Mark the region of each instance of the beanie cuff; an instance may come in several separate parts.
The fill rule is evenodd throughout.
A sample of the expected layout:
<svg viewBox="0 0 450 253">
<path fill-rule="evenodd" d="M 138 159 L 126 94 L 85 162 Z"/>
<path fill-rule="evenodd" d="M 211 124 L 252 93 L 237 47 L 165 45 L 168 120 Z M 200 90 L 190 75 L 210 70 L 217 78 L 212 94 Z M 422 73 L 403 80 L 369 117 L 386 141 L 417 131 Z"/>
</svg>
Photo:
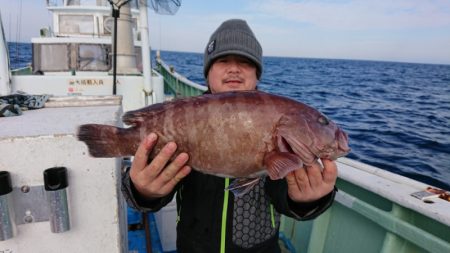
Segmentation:
<svg viewBox="0 0 450 253">
<path fill-rule="evenodd" d="M 237 50 L 227 50 L 214 55 L 214 56 L 209 59 L 208 65 L 205 64 L 204 69 L 204 74 L 205 78 L 207 78 L 209 70 L 214 62 L 219 58 L 224 56 L 231 55 L 236 55 L 244 57 L 248 59 L 255 65 L 256 69 L 257 79 L 259 80 L 261 76 L 262 72 L 262 66 L 260 61 L 254 56 L 245 52 Z"/>
</svg>

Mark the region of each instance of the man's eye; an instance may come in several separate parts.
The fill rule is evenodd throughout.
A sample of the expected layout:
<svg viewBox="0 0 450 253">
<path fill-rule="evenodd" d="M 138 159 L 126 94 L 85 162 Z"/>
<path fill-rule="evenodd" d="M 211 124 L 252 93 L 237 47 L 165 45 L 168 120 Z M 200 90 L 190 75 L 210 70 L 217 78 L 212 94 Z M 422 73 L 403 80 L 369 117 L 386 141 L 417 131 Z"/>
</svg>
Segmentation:
<svg viewBox="0 0 450 253">
<path fill-rule="evenodd" d="M 250 65 L 253 63 L 251 61 L 244 58 L 243 59 L 239 59 L 239 63 L 241 64 Z"/>
</svg>

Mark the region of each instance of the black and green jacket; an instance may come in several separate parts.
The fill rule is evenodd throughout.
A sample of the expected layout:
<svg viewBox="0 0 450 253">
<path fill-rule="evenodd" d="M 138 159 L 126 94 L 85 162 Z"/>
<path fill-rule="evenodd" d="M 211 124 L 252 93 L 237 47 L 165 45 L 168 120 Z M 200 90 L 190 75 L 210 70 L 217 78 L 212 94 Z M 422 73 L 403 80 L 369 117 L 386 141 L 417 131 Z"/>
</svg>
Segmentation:
<svg viewBox="0 0 450 253">
<path fill-rule="evenodd" d="M 280 213 L 301 220 L 313 219 L 325 211 L 333 202 L 336 190 L 315 202 L 306 204 L 293 203 L 288 197 L 286 180 L 278 180 L 274 181 L 267 178 L 263 179 L 249 192 L 236 199 L 231 192 L 224 190 L 233 179 L 226 179 L 193 171 L 179 183 L 172 193 L 165 197 L 155 200 L 149 201 L 140 197 L 132 184 L 127 170 L 124 175 L 122 181 L 122 190 L 129 205 L 137 210 L 154 212 L 159 210 L 171 201 L 176 193 L 178 218 L 177 225 L 177 253 L 220 253 L 229 252 L 236 253 L 243 252 L 248 253 L 252 252 L 271 253 L 281 252 L 278 243 L 278 234 L 280 223 Z"/>
</svg>

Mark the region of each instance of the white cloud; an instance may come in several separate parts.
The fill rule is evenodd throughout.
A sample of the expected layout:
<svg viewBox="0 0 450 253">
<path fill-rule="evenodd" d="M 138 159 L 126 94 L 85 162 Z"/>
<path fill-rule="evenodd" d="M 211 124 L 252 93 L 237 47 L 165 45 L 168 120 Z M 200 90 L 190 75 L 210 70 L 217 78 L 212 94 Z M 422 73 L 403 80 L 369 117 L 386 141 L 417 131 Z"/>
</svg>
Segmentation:
<svg viewBox="0 0 450 253">
<path fill-rule="evenodd" d="M 377 29 L 431 28 L 447 26 L 450 26 L 450 1 L 444 0 L 405 0 L 355 1 L 303 1 L 281 0 L 269 0 L 253 5 L 259 11 L 273 16 L 322 28 L 348 30 Z"/>
</svg>

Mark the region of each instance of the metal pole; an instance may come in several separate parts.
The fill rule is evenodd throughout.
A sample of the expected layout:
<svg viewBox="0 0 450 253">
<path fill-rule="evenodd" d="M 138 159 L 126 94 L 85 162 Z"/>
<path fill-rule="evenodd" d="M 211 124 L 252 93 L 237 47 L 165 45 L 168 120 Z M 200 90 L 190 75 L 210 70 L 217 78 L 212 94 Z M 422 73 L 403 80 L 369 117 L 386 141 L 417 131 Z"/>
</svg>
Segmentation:
<svg viewBox="0 0 450 253">
<path fill-rule="evenodd" d="M 144 226 L 145 233 L 146 251 L 148 253 L 152 253 L 152 249 L 151 238 L 150 224 L 149 217 L 148 218 L 149 213 L 147 212 L 143 212 L 142 215 Z"/>
<path fill-rule="evenodd" d="M 140 16 L 141 34 L 141 40 L 142 44 L 141 48 L 142 52 L 141 56 L 142 60 L 143 69 L 144 85 L 144 89 L 146 93 L 146 97 L 147 99 L 146 104 L 150 104 L 156 102 L 163 102 L 153 99 L 154 87 L 152 81 L 152 76 L 151 51 L 149 39 L 148 19 L 148 15 L 146 3 L 146 0 L 140 0 L 139 5 Z"/>
<path fill-rule="evenodd" d="M 113 56 L 113 95 L 116 95 L 116 84 L 117 66 L 117 19 L 119 18 L 120 14 L 120 8 L 119 6 L 116 10 L 113 6 L 112 15 L 114 18 L 114 37 Z"/>
<path fill-rule="evenodd" d="M 113 41 L 114 39 L 113 52 L 113 95 L 116 95 L 116 86 L 117 66 L 117 20 L 120 16 L 120 8 L 124 5 L 131 1 L 131 0 L 120 1 L 116 1 L 117 3 L 116 2 L 115 4 L 113 0 L 108 0 L 112 7 L 112 15 L 114 19 L 114 36 Z"/>
</svg>

